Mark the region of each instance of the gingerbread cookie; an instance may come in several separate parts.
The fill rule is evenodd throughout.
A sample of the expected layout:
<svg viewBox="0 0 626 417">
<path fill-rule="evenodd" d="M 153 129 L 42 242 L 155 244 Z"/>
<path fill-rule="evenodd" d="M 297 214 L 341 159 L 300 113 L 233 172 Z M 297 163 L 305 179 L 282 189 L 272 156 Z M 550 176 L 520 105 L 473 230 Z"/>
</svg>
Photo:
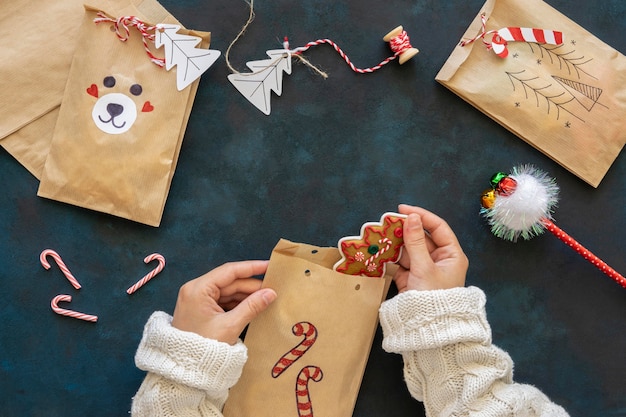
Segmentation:
<svg viewBox="0 0 626 417">
<path fill-rule="evenodd" d="M 362 225 L 360 236 L 352 236 L 341 238 L 337 244 L 342 257 L 333 267 L 335 271 L 351 275 L 362 275 L 372 277 L 382 277 L 385 273 L 385 263 L 390 262 L 395 263 L 399 260 L 404 243 L 403 236 L 403 224 L 406 216 L 398 213 L 384 213 L 379 222 L 369 222 Z"/>
</svg>

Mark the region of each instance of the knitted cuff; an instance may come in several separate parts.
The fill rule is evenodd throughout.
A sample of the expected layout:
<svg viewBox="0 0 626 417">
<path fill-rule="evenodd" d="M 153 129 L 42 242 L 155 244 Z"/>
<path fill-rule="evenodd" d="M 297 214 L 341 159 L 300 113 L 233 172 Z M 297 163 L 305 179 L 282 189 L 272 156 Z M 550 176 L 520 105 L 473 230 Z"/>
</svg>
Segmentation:
<svg viewBox="0 0 626 417">
<path fill-rule="evenodd" d="M 379 313 L 384 336 L 383 349 L 389 352 L 400 353 L 427 349 L 438 348 L 451 344 L 463 342 L 491 343 L 491 331 L 486 318 L 485 308 L 486 298 L 483 292 L 479 288 L 473 287 L 443 290 L 423 291 L 410 290 L 400 294 L 382 304 Z"/>
<path fill-rule="evenodd" d="M 233 345 L 206 338 L 191 332 L 182 331 L 171 326 L 172 317 L 165 312 L 154 312 L 149 319 L 144 328 L 143 336 L 135 356 L 136 365 L 140 369 L 158 374 L 177 383 L 194 388 L 217 394 L 223 393 L 235 384 L 241 375 L 242 369 L 247 359 L 247 349 L 241 341 Z"/>
</svg>

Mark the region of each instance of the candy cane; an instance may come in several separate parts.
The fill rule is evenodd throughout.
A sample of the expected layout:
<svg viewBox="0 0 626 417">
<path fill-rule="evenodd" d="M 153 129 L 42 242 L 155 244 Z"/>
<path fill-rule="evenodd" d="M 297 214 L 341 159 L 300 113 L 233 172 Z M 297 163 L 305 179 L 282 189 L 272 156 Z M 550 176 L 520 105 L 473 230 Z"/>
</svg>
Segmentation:
<svg viewBox="0 0 626 417">
<path fill-rule="evenodd" d="M 75 289 L 80 289 L 81 285 L 69 270 L 65 263 L 63 261 L 58 253 L 50 249 L 46 249 L 40 253 L 40 261 L 43 267 L 47 270 L 51 268 L 51 266 L 47 259 L 47 255 L 48 256 L 52 257 L 61 270 L 64 275 L 72 285 Z"/>
<path fill-rule="evenodd" d="M 533 28 L 511 27 L 507 27 L 496 30 L 486 31 L 486 14 L 481 14 L 482 31 L 475 37 L 461 42 L 459 46 L 465 46 L 481 38 L 487 49 L 492 49 L 499 57 L 504 58 L 508 56 L 508 50 L 506 46 L 509 41 L 518 41 L 539 43 L 544 44 L 561 45 L 563 42 L 563 36 L 562 32 L 551 30 Z M 490 43 L 484 38 L 489 35 L 493 35 Z"/>
<path fill-rule="evenodd" d="M 304 340 L 283 355 L 276 363 L 272 369 L 272 377 L 276 378 L 280 375 L 290 366 L 304 355 L 309 348 L 314 344 L 317 338 L 317 330 L 315 326 L 308 322 L 298 322 L 293 326 L 292 331 L 295 336 L 304 336 Z"/>
<path fill-rule="evenodd" d="M 386 244 L 386 246 L 379 249 L 378 251 L 365 261 L 365 265 L 367 266 L 374 261 L 388 250 L 391 246 L 393 242 L 389 239 L 388 238 L 384 238 L 380 240 L 379 241 L 380 244 Z"/>
<path fill-rule="evenodd" d="M 511 27 L 505 27 L 497 31 L 492 40 L 492 45 L 493 50 L 499 57 L 504 58 L 508 55 L 507 43 L 513 41 L 531 42 L 543 44 L 559 45 L 563 43 L 563 36 L 562 32 L 533 28 Z"/>
<path fill-rule="evenodd" d="M 142 278 L 136 283 L 127 289 L 127 294 L 132 294 L 136 291 L 155 276 L 160 273 L 163 269 L 165 265 L 165 260 L 163 256 L 157 253 L 152 253 L 154 254 L 149 255 L 144 259 L 144 263 L 148 264 L 150 262 L 154 260 L 158 260 L 158 266 L 149 273 Z"/>
<path fill-rule="evenodd" d="M 295 387 L 297 408 L 299 417 L 313 417 L 313 409 L 308 384 L 310 379 L 316 382 L 322 381 L 323 375 L 321 368 L 317 366 L 305 366 L 300 372 L 297 378 Z"/>
<path fill-rule="evenodd" d="M 74 318 L 91 322 L 97 322 L 98 317 L 94 315 L 90 315 L 58 307 L 58 302 L 71 302 L 72 298 L 70 295 L 61 294 L 54 297 L 51 301 L 51 307 L 54 312 L 60 315 L 66 316 Z"/>
</svg>

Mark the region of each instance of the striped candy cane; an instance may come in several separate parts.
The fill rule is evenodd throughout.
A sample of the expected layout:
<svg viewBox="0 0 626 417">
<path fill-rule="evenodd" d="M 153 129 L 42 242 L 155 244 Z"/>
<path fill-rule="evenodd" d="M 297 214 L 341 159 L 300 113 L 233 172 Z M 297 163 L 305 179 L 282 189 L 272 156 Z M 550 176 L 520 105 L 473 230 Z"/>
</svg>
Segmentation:
<svg viewBox="0 0 626 417">
<path fill-rule="evenodd" d="M 321 368 L 317 366 L 305 366 L 300 372 L 297 378 L 295 387 L 297 408 L 299 417 L 313 417 L 313 409 L 308 385 L 310 380 L 317 382 L 322 381 L 323 375 Z"/>
<path fill-rule="evenodd" d="M 481 16 L 482 30 L 477 36 L 471 39 L 462 41 L 459 45 L 465 46 L 481 38 L 487 49 L 492 49 L 497 56 L 504 58 L 508 56 L 508 51 L 507 44 L 514 41 L 531 42 L 544 44 L 559 45 L 563 44 L 563 36 L 562 32 L 551 30 L 533 28 L 511 27 L 507 27 L 496 30 L 486 31 L 486 17 L 484 13 Z M 490 42 L 485 39 L 488 35 L 493 35 Z"/>
<path fill-rule="evenodd" d="M 379 241 L 380 244 L 385 244 L 387 245 L 381 248 L 374 254 L 369 258 L 365 260 L 365 265 L 368 266 L 371 264 L 375 265 L 375 263 L 376 259 L 386 252 L 388 250 L 389 250 L 393 242 L 389 239 L 388 238 L 384 238 L 380 240 Z"/>
<path fill-rule="evenodd" d="M 165 265 L 165 258 L 161 255 L 157 253 L 154 253 L 149 255 L 144 259 L 144 263 L 148 264 L 150 262 L 154 260 L 158 261 L 157 267 L 143 277 L 136 283 L 130 287 L 126 291 L 129 295 L 132 294 L 145 284 L 164 269 Z"/>
<path fill-rule="evenodd" d="M 59 267 L 64 275 L 72 285 L 74 288 L 78 289 L 82 288 L 80 284 L 70 271 L 66 265 L 63 261 L 58 253 L 50 249 L 46 249 L 40 253 L 40 261 L 43 267 L 47 270 L 51 268 L 51 266 L 47 259 L 48 256 L 52 257 L 52 258 Z"/>
<path fill-rule="evenodd" d="M 562 32 L 533 28 L 507 27 L 498 30 L 492 39 L 492 49 L 499 57 L 504 58 L 508 55 L 508 48 L 506 47 L 508 43 L 513 41 L 530 42 L 544 44 L 559 45 L 563 43 L 563 36 Z"/>
<path fill-rule="evenodd" d="M 72 298 L 70 295 L 61 294 L 54 297 L 51 301 L 51 307 L 54 312 L 60 315 L 66 316 L 86 321 L 93 322 L 97 322 L 98 316 L 86 314 L 62 308 L 61 309 L 58 305 L 59 302 L 71 302 Z"/>
<path fill-rule="evenodd" d="M 303 340 L 297 345 L 284 354 L 276 363 L 272 369 L 272 377 L 276 378 L 281 375 L 284 371 L 307 352 L 315 342 L 317 338 L 317 329 L 312 323 L 306 322 L 297 322 L 292 328 L 292 333 L 296 336 L 304 336 Z"/>
</svg>

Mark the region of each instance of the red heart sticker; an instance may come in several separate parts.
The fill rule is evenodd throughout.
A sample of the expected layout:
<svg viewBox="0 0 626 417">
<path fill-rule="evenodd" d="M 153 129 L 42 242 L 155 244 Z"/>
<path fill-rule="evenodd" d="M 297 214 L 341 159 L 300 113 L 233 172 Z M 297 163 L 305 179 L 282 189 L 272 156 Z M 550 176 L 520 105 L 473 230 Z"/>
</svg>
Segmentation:
<svg viewBox="0 0 626 417">
<path fill-rule="evenodd" d="M 142 111 L 143 112 L 150 112 L 154 110 L 154 108 L 151 104 L 150 101 L 146 101 L 143 106 Z"/>
<path fill-rule="evenodd" d="M 98 88 L 96 84 L 92 84 L 89 88 L 86 89 L 87 93 L 97 98 L 98 96 Z"/>
</svg>

